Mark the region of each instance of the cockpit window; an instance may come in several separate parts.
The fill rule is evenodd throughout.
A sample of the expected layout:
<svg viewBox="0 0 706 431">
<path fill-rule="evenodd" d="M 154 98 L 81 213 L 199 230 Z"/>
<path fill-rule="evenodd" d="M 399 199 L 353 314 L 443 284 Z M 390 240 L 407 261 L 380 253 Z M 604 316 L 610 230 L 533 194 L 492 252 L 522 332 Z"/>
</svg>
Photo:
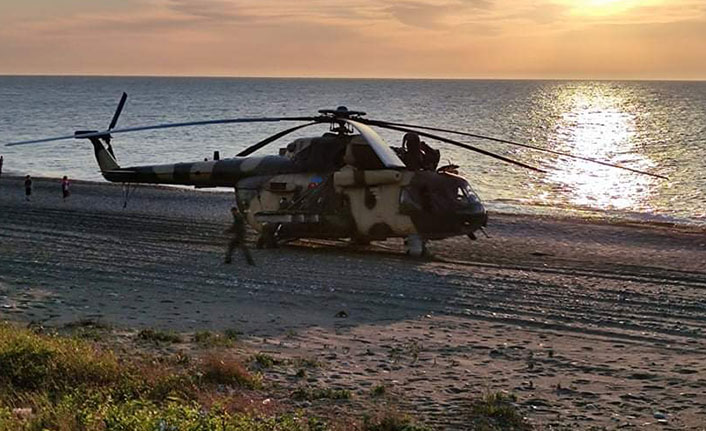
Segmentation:
<svg viewBox="0 0 706 431">
<path fill-rule="evenodd" d="M 476 195 L 468 184 L 457 187 L 456 197 L 456 201 L 460 203 L 475 203 L 479 201 L 478 197 Z"/>
<path fill-rule="evenodd" d="M 466 192 L 463 187 L 458 187 L 457 190 L 456 197 L 456 201 L 461 202 L 467 201 L 468 199 Z"/>
</svg>

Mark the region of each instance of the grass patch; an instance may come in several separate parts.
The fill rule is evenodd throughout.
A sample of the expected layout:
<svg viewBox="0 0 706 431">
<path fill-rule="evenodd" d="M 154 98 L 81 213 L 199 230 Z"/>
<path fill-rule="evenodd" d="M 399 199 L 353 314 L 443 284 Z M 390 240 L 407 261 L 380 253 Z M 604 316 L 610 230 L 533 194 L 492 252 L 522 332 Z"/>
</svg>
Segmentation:
<svg viewBox="0 0 706 431">
<path fill-rule="evenodd" d="M 229 355 L 212 353 L 208 355 L 203 359 L 199 370 L 205 382 L 218 384 L 235 385 L 251 389 L 256 389 L 262 387 L 262 377 L 258 374 L 252 374 L 239 362 Z"/>
<path fill-rule="evenodd" d="M 148 328 L 139 331 L 136 337 L 140 340 L 150 342 L 155 344 L 170 343 L 178 343 L 182 342 L 181 337 L 177 334 L 171 331 L 166 331 Z"/>
<path fill-rule="evenodd" d="M 88 340 L 97 341 L 103 341 L 112 329 L 112 327 L 108 324 L 99 320 L 89 319 L 82 319 L 75 321 L 64 324 L 63 329 L 67 331 L 75 337 Z"/>
<path fill-rule="evenodd" d="M 284 393 L 275 391 L 274 395 L 259 391 L 263 386 L 261 374 L 251 373 L 229 351 L 215 350 L 193 358 L 179 354 L 156 353 L 150 348 L 118 351 L 120 355 L 87 340 L 53 334 L 37 334 L 31 330 L 0 324 L 0 431 L 35 431 L 46 430 L 69 431 L 153 431 L 157 430 L 242 431 L 324 431 L 337 428 L 300 409 L 296 414 L 283 413 L 287 404 L 277 402 Z M 293 398 L 303 400 L 347 400 L 353 396 L 349 390 L 326 388 L 301 388 L 290 394 Z M 426 430 L 405 419 L 381 419 L 368 420 L 368 431 L 404 430 L 411 431 Z M 360 429 L 358 418 L 336 417 L 343 423 L 356 424 L 355 429 Z M 268 390 L 282 391 L 273 384 Z M 151 335 L 146 340 L 155 340 Z"/>
<path fill-rule="evenodd" d="M 5 325 L 0 325 L 0 389 L 19 391 L 37 391 L 62 392 L 79 386 L 96 387 L 117 381 L 120 377 L 120 368 L 115 355 L 79 340 L 36 334 L 28 330 L 22 330 Z"/>
<path fill-rule="evenodd" d="M 226 329 L 223 333 L 224 337 L 232 341 L 237 341 L 241 333 L 241 332 L 234 329 Z"/>
<path fill-rule="evenodd" d="M 196 331 L 192 337 L 192 341 L 199 345 L 201 348 L 232 347 L 234 344 L 234 339 L 224 334 L 215 333 L 210 331 Z"/>
<path fill-rule="evenodd" d="M 287 362 L 295 367 L 304 368 L 317 368 L 321 366 L 321 363 L 317 359 L 309 358 L 296 358 Z"/>
<path fill-rule="evenodd" d="M 220 407 L 221 401 L 233 396 L 230 390 L 228 395 L 211 385 L 230 384 L 252 388 L 261 386 L 259 376 L 252 376 L 240 364 L 229 358 L 212 355 L 199 362 L 184 361 L 178 358 L 150 356 L 144 357 L 128 353 L 129 357 L 120 359 L 112 352 L 98 348 L 94 343 L 76 338 L 37 334 L 29 330 L 0 324 L 0 431 L 28 430 L 96 431 L 117 430 L 152 431 L 156 430 L 243 431 L 277 430 L 284 431 L 304 431 L 323 430 L 322 422 L 299 415 L 267 415 L 254 410 L 247 413 L 229 411 Z M 199 404 L 198 399 L 203 397 L 205 392 L 213 401 L 209 407 Z"/>
<path fill-rule="evenodd" d="M 371 395 L 374 397 L 380 397 L 385 395 L 387 390 L 385 385 L 384 384 L 380 384 L 375 386 L 371 389 Z"/>
<path fill-rule="evenodd" d="M 272 356 L 266 353 L 258 352 L 260 353 L 255 354 L 251 359 L 255 366 L 261 369 L 268 369 L 280 364 L 280 361 L 277 360 Z"/>
<path fill-rule="evenodd" d="M 515 395 L 509 395 L 499 392 L 494 393 L 489 393 L 481 397 L 471 401 L 470 410 L 470 420 L 472 425 L 472 429 L 482 431 L 527 431 L 532 430 L 531 426 L 517 408 L 515 404 L 516 400 Z"/>
</svg>

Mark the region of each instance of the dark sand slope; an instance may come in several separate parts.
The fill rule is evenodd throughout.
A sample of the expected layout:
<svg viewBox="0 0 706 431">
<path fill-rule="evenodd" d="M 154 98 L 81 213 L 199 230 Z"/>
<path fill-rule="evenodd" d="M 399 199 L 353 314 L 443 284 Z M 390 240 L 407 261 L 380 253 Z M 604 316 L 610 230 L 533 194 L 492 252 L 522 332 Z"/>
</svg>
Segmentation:
<svg viewBox="0 0 706 431">
<path fill-rule="evenodd" d="M 0 178 L 0 318 L 57 325 L 89 316 L 127 327 L 148 326 L 180 330 L 236 328 L 247 334 L 253 347 L 275 353 L 319 358 L 327 364 L 315 376 L 321 384 L 359 389 L 382 383 L 433 424 L 463 424 L 466 399 L 487 389 L 514 391 L 534 423 L 545 426 L 554 423 L 648 429 L 703 429 L 706 419 L 706 232 L 665 227 L 622 226 L 567 219 L 491 215 L 491 239 L 441 241 L 432 245 L 436 260 L 414 261 L 401 255 L 401 241 L 392 241 L 365 249 L 348 247 L 338 243 L 304 242 L 274 250 L 253 251 L 258 267 L 248 267 L 237 254 L 232 266 L 221 265 L 231 194 L 139 187 L 126 210 L 122 209 L 121 186 L 75 182 L 70 200 L 61 203 L 59 180 L 36 180 L 33 202 L 24 202 L 20 178 Z M 285 381 L 290 377 L 273 375 L 269 378 Z M 344 309 L 348 318 L 334 317 Z"/>
</svg>

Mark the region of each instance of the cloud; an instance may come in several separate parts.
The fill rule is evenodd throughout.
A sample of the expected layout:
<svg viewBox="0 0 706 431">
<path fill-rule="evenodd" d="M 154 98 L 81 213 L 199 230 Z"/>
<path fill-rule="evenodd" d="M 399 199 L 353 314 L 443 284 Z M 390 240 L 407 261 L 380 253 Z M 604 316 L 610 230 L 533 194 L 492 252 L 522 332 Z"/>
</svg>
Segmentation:
<svg viewBox="0 0 706 431">
<path fill-rule="evenodd" d="M 222 0 L 168 0 L 167 7 L 177 13 L 195 18 L 213 21 L 244 21 L 257 19 L 257 16 L 248 14 L 236 3 L 232 1 Z"/>
<path fill-rule="evenodd" d="M 451 10 L 450 5 L 439 5 L 416 2 L 399 2 L 387 7 L 387 10 L 393 18 L 403 24 L 414 27 L 427 28 L 438 28 L 443 25 L 442 21 Z"/>
<path fill-rule="evenodd" d="M 0 72 L 71 73 L 114 73 L 256 75 L 502 77 L 578 76 L 582 70 L 599 77 L 601 70 L 623 74 L 646 74 L 646 67 L 676 75 L 682 69 L 691 74 L 702 74 L 706 67 L 697 57 L 706 39 L 706 12 L 701 0 L 645 0 L 627 12 L 610 16 L 577 16 L 570 0 L 348 0 L 344 2 L 325 0 L 105 0 L 88 4 L 81 0 L 66 0 L 75 6 L 34 17 L 27 8 L 14 13 L 31 18 L 10 19 L 0 13 Z M 10 10 L 5 2 L 0 12 Z"/>
</svg>

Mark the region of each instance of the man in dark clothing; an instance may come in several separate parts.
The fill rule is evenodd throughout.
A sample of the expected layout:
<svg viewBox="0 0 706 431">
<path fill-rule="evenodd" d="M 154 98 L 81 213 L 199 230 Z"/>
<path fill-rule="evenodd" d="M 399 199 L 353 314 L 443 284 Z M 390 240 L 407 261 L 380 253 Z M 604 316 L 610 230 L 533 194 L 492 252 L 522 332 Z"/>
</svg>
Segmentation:
<svg viewBox="0 0 706 431">
<path fill-rule="evenodd" d="M 224 263 L 228 264 L 232 262 L 232 255 L 233 251 L 236 247 L 240 247 L 245 258 L 249 265 L 255 265 L 255 263 L 246 244 L 245 237 L 245 220 L 237 207 L 232 207 L 231 212 L 233 216 L 233 225 L 224 232 L 233 234 L 232 235 L 227 247 Z"/>
<path fill-rule="evenodd" d="M 4 161 L 3 156 L 0 155 L 0 177 L 2 173 L 3 161 Z"/>
<path fill-rule="evenodd" d="M 440 152 L 434 149 L 420 139 L 419 135 L 412 132 L 404 134 L 402 150 L 403 154 L 402 159 L 409 170 L 426 170 L 435 171 L 440 160 Z"/>
<path fill-rule="evenodd" d="M 30 175 L 26 175 L 25 182 L 24 181 L 25 191 L 25 200 L 30 202 L 30 198 L 32 193 L 32 181 Z"/>
<path fill-rule="evenodd" d="M 420 139 L 418 134 L 410 132 L 405 134 L 403 140 L 403 148 L 404 154 L 403 161 L 409 170 L 418 170 L 422 169 L 422 156 Z"/>
</svg>

